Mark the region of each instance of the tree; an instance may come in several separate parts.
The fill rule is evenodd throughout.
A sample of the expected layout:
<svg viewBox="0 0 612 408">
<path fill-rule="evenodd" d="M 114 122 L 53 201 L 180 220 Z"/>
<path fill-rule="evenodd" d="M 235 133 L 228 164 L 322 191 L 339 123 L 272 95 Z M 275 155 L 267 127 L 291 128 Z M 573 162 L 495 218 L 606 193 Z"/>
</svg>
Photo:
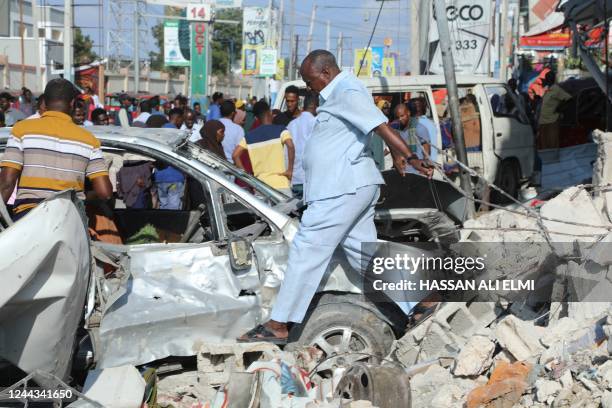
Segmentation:
<svg viewBox="0 0 612 408">
<path fill-rule="evenodd" d="M 74 31 L 73 48 L 74 55 L 73 56 L 75 64 L 88 64 L 98 59 L 98 55 L 93 51 L 93 41 L 88 35 L 84 35 L 79 27 L 75 27 Z"/>
<path fill-rule="evenodd" d="M 166 67 L 164 64 L 164 24 L 162 22 L 152 27 L 152 34 L 157 46 L 158 50 L 149 52 L 149 56 L 151 62 L 150 66 L 152 70 L 167 72 L 171 74 L 180 74 L 184 69 L 180 67 Z M 169 17 L 174 16 L 185 16 L 185 12 L 183 8 L 166 6 L 164 9 L 164 14 Z"/>
<path fill-rule="evenodd" d="M 238 9 L 221 9 L 216 12 L 216 18 L 238 21 L 241 24 L 224 24 L 218 23 L 213 26 L 214 30 L 211 43 L 212 65 L 211 74 L 226 75 L 231 63 L 239 60 L 242 46 L 242 10 Z M 152 27 L 152 34 L 155 40 L 158 50 L 149 53 L 151 61 L 151 69 L 177 74 L 183 71 L 181 67 L 165 67 L 163 49 L 164 41 L 163 22 Z M 185 16 L 185 10 L 180 8 L 170 7 L 165 7 L 165 15 L 170 16 Z M 181 23 L 179 30 L 179 36 L 189 36 L 189 27 L 187 22 Z"/>
<path fill-rule="evenodd" d="M 242 44 L 242 21 L 243 17 L 241 9 L 222 9 L 217 11 L 215 19 L 239 21 L 241 24 L 226 24 L 218 23 L 214 25 L 214 31 L 213 38 L 211 42 L 212 62 L 212 74 L 221 75 L 225 75 L 231 67 L 230 65 L 240 60 Z"/>
</svg>

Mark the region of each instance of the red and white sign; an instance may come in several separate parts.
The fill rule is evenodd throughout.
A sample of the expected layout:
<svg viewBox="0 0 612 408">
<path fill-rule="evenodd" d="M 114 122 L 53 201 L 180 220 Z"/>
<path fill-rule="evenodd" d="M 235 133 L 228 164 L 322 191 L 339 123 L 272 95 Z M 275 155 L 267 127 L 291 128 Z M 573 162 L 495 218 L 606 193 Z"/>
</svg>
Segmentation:
<svg viewBox="0 0 612 408">
<path fill-rule="evenodd" d="M 196 21 L 209 22 L 213 20 L 213 15 L 212 8 L 210 4 L 198 4 L 190 3 L 187 8 L 187 18 L 192 21 Z"/>
</svg>

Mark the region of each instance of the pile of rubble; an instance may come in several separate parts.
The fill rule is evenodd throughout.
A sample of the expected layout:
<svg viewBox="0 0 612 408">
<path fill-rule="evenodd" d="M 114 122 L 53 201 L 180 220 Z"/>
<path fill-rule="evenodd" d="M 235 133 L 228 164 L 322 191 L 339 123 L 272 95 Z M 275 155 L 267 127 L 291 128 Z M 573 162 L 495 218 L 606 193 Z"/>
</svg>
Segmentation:
<svg viewBox="0 0 612 408">
<path fill-rule="evenodd" d="M 553 276 L 548 301 L 510 302 L 502 296 L 490 302 L 441 303 L 435 312 L 395 342 L 390 353 L 381 364 L 355 363 L 348 368 L 338 365 L 330 375 L 319 376 L 316 370 L 322 354 L 318 349 L 306 348 L 289 353 L 269 344 L 206 344 L 197 354 L 197 370 L 159 375 L 154 383 L 156 407 L 245 407 L 362 408 L 439 407 L 557 407 L 600 406 L 612 408 L 612 286 L 612 253 L 606 245 L 612 242 L 612 134 L 596 132 L 595 138 L 599 143 L 599 155 L 594 167 L 593 185 L 571 187 L 550 200 L 487 213 L 465 223 L 456 251 L 472 257 L 488 250 L 490 279 L 505 277 L 543 279 Z M 131 387 L 134 394 L 142 396 L 148 387 L 142 382 Z M 482 243 L 497 243 L 492 248 Z"/>
</svg>

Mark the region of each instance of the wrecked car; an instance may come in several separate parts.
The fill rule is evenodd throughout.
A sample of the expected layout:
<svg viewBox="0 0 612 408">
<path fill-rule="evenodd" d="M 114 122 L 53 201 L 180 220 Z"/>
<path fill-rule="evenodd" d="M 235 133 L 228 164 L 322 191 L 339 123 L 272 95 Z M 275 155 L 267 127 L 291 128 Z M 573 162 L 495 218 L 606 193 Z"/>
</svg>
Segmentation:
<svg viewBox="0 0 612 408">
<path fill-rule="evenodd" d="M 101 141 L 112 179 L 126 162 L 144 161 L 173 166 L 187 177 L 187 190 L 181 210 L 140 209 L 124 208 L 119 202 L 112 211 L 112 220 L 116 225 L 120 243 L 91 241 L 92 265 L 86 296 L 73 303 L 74 308 L 82 311 L 75 364 L 81 370 L 119 366 L 123 364 L 142 365 L 172 356 L 194 356 L 204 343 L 234 342 L 237 336 L 266 319 L 283 277 L 288 257 L 288 245 L 296 232 L 303 206 L 300 201 L 286 196 L 223 160 L 187 141 L 187 135 L 175 130 L 101 127 L 93 127 L 93 132 Z M 289 334 L 292 345 L 314 345 L 320 349 L 332 364 L 334 356 L 342 356 L 344 363 L 365 358 L 381 359 L 387 354 L 393 341 L 404 333 L 409 308 L 401 302 L 372 303 L 362 293 L 363 278 L 350 267 L 343 254 L 338 252 L 330 264 L 325 278 L 303 324 L 295 325 Z M 436 209 L 398 209 L 387 206 L 378 212 L 379 229 L 390 225 L 379 220 L 401 221 L 401 214 L 436 214 Z M 11 230 L 32 222 L 37 209 L 0 234 L 0 242 Z M 147 228 L 156 239 L 141 241 L 131 239 L 141 233 Z M 9 131 L 0 130 L 0 146 L 4 146 Z M 404 245 L 406 252 L 423 250 Z M 63 214 L 50 214 L 60 219 Z M 95 231 L 100 237 L 105 231 Z"/>
</svg>

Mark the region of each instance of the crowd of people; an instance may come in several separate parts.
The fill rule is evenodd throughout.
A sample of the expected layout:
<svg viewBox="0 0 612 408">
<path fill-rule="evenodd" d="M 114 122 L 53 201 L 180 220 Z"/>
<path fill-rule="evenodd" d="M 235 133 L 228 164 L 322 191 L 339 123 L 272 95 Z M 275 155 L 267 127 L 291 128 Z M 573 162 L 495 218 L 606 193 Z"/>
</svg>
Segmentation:
<svg viewBox="0 0 612 408">
<path fill-rule="evenodd" d="M 286 194 L 299 196 L 303 193 L 304 173 L 301 165 L 306 143 L 314 125 L 318 98 L 313 95 L 306 95 L 303 111 L 299 107 L 299 89 L 291 86 L 286 90 L 287 109 L 283 112 L 272 110 L 267 102 L 253 97 L 246 100 L 227 99 L 219 91 L 212 95 L 212 102 L 204 115 L 199 103 L 195 102 L 190 106 L 188 98 L 179 94 L 172 101 L 156 96 L 140 100 L 135 110 L 133 98 L 125 94 L 119 96 L 119 109 L 106 111 L 90 88 L 80 91 L 69 81 L 55 80 L 49 82 L 44 93 L 35 99 L 30 90 L 23 88 L 20 96 L 16 98 L 8 93 L 0 93 L 0 126 L 8 126 L 13 128 L 2 166 L 10 169 L 10 162 L 5 159 L 15 152 L 14 147 L 23 141 L 12 140 L 20 130 L 38 122 L 28 122 L 32 119 L 43 119 L 48 122 L 51 117 L 65 119 L 67 114 L 73 126 L 85 130 L 92 126 L 108 126 L 179 129 L 189 133 L 189 140 L 222 159 L 229 161 Z M 187 179 L 184 174 L 170 166 L 143 160 L 132 161 L 126 160 L 113 177 L 112 191 L 128 208 L 182 209 Z M 26 206 L 29 211 L 45 194 L 25 194 L 27 181 L 20 172 L 20 177 L 5 184 L 3 194 L 10 194 L 5 201 L 22 216 L 28 211 L 19 204 L 24 200 L 33 205 Z M 20 146 L 15 166 L 15 170 L 23 170 L 23 146 Z M 86 176 L 74 184 L 80 192 L 84 192 Z M 61 142 L 56 147 L 60 150 L 65 147 Z"/>
</svg>

